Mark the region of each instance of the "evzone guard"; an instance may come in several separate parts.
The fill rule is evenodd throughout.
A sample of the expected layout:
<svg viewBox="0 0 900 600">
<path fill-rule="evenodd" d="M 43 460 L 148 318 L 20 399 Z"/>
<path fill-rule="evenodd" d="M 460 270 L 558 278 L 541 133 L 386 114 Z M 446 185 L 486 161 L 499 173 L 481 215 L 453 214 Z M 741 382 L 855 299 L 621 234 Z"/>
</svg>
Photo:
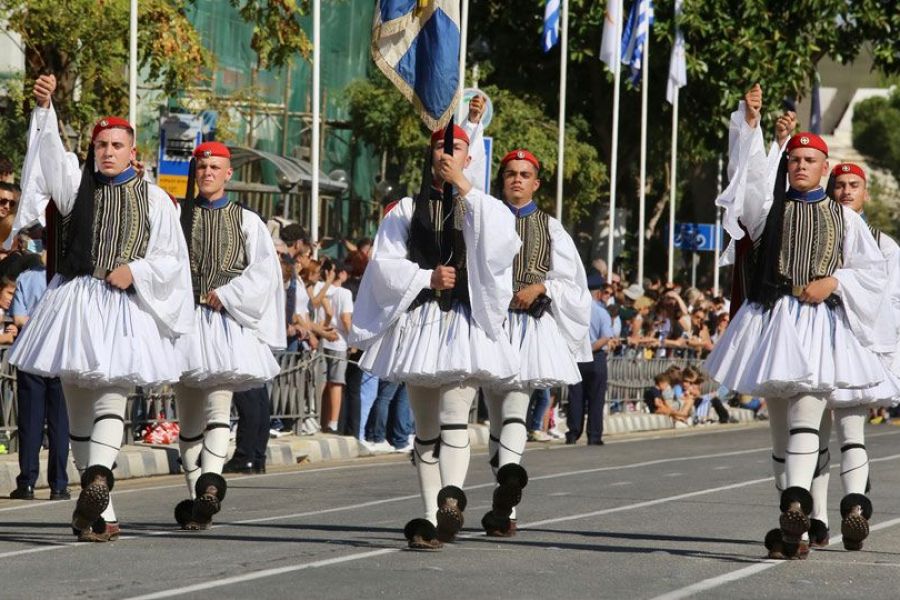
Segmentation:
<svg viewBox="0 0 900 600">
<path fill-rule="evenodd" d="M 772 427 L 784 427 L 788 434 L 779 529 L 769 532 L 765 539 L 769 550 L 789 558 L 802 557 L 804 537 L 809 530 L 813 501 L 810 490 L 819 455 L 819 428 L 826 407 L 845 404 L 845 390 L 870 390 L 882 385 L 884 393 L 899 394 L 896 381 L 883 359 L 897 346 L 893 317 L 883 295 L 887 282 L 885 261 L 862 219 L 852 210 L 829 201 L 819 181 L 828 171 L 826 143 L 817 135 L 806 132 L 792 136 L 781 159 L 773 190 L 759 126 L 763 90 L 756 84 L 730 119 L 730 184 L 716 202 L 726 210 L 724 226 L 736 240 L 748 235 L 754 246 L 746 299 L 704 365 L 717 382 L 741 393 L 765 397 L 787 425 L 773 421 Z M 890 325 L 876 328 L 875 323 Z"/>
<path fill-rule="evenodd" d="M 508 537 L 516 534 L 516 509 L 527 481 L 527 471 L 520 465 L 527 439 L 526 418 L 531 395 L 534 390 L 574 384 L 581 380 L 577 362 L 591 360 L 588 333 L 591 305 L 584 269 L 573 241 L 560 222 L 538 208 L 533 198 L 540 185 L 540 160 L 526 149 L 516 149 L 505 155 L 500 163 L 500 177 L 504 202 L 515 218 L 515 227 L 522 245 L 513 263 L 513 298 L 509 306 L 507 327 L 510 342 L 519 352 L 520 365 L 516 376 L 510 380 L 494 382 L 483 386 L 490 425 L 489 460 L 497 482 L 492 501 L 492 508 L 481 520 L 488 536 Z"/>
<path fill-rule="evenodd" d="M 53 76 L 39 76 L 33 88 L 38 105 L 32 114 L 24 191 L 14 228 L 19 229 L 41 220 L 52 198 L 58 215 L 49 221 L 57 242 L 49 265 L 57 271 L 38 307 L 11 350 L 9 363 L 26 372 L 61 379 L 69 417 L 72 454 L 81 478 L 81 490 L 72 518 L 72 526 L 81 541 L 105 542 L 117 539 L 120 529 L 110 496 L 114 483 L 112 470 L 122 444 L 127 396 L 138 386 L 150 387 L 179 381 L 182 370 L 173 350 L 175 338 L 193 328 L 190 275 L 187 251 L 173 202 L 164 191 L 140 178 L 130 164 L 135 156 L 134 128 L 124 118 L 106 117 L 94 125 L 85 166 L 79 171 L 77 158 L 63 148 L 51 99 L 57 83 Z"/>
<path fill-rule="evenodd" d="M 175 507 L 175 519 L 186 530 L 208 529 L 225 496 L 227 485 L 222 473 L 229 445 L 232 392 L 258 386 L 275 377 L 281 369 L 272 352 L 286 346 L 285 306 L 280 264 L 272 239 L 260 217 L 230 200 L 224 188 L 233 175 L 230 150 L 220 142 L 206 142 L 195 148 L 189 171 L 187 196 L 181 206 L 181 225 L 189 251 L 193 304 L 193 326 L 190 332 L 176 340 L 176 352 L 184 373 L 174 391 L 180 424 L 179 445 L 189 496 Z M 199 195 L 194 194 L 195 180 Z"/>
<path fill-rule="evenodd" d="M 468 135 L 458 125 L 449 130 L 433 132 L 418 196 L 403 198 L 387 215 L 376 234 L 372 257 L 361 283 L 350 343 L 364 349 L 360 367 L 385 380 L 406 382 L 416 425 L 414 453 L 425 517 L 411 520 L 404 529 L 409 546 L 414 549 L 436 549 L 454 538 L 462 526 L 466 497 L 462 490 L 470 459 L 468 416 L 479 386 L 513 378 L 518 372 L 518 355 L 504 326 L 513 293 L 512 263 L 520 245 L 511 211 L 500 201 L 473 188 L 462 173 L 470 155 Z M 441 191 L 445 183 L 453 186 L 454 192 L 446 197 Z"/>
</svg>

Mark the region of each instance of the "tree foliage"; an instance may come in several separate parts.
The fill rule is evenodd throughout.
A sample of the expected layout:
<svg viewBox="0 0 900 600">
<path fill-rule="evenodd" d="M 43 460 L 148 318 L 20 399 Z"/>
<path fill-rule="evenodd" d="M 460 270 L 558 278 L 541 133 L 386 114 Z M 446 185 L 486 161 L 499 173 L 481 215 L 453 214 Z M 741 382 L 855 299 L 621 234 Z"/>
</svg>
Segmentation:
<svg viewBox="0 0 900 600">
<path fill-rule="evenodd" d="M 868 163 L 890 172 L 896 182 L 900 182 L 900 88 L 895 88 L 889 97 L 876 97 L 865 100 L 856 105 L 853 116 L 853 146 L 865 156 Z M 896 239 L 900 233 L 900 200 L 896 196 L 894 187 L 884 185 L 883 181 L 871 173 L 868 178 L 868 187 L 871 198 L 866 209 L 868 219 L 873 225 Z"/>
<path fill-rule="evenodd" d="M 24 96 L 8 95 L 5 106 L 0 107 L 0 119 L 21 124 L 22 113 L 30 109 L 30 85 L 38 75 L 53 73 L 59 82 L 53 101 L 61 120 L 75 131 L 74 150 L 84 152 L 92 123 L 101 115 L 128 113 L 128 78 L 129 4 L 128 0 L 68 0 L 62 7 L 58 0 L 0 0 L 0 20 L 21 37 L 26 60 L 25 78 L 18 89 L 24 86 Z M 215 69 L 215 58 L 203 45 L 199 34 L 185 13 L 197 0 L 140 0 L 139 5 L 139 67 L 144 77 L 141 83 L 141 93 L 154 92 L 164 97 L 186 97 L 187 104 L 202 104 L 205 109 L 211 101 L 209 82 Z M 266 2 L 230 1 L 242 17 L 255 25 L 251 45 L 257 55 L 260 66 L 275 68 L 286 65 L 296 53 L 308 54 L 310 45 L 297 20 L 304 10 L 296 0 L 270 0 Z M 24 150 L 24 130 L 0 140 L 0 153 L 20 157 Z"/>
<path fill-rule="evenodd" d="M 896 180 L 900 181 L 900 88 L 895 88 L 889 97 L 877 97 L 866 99 L 856 105 L 853 116 L 853 143 L 855 148 L 867 157 L 868 161 L 876 166 L 890 171 Z"/>
<path fill-rule="evenodd" d="M 307 12 L 306 7 L 307 2 L 299 3 L 295 0 L 268 0 L 264 2 L 257 2 L 242 0 L 229 0 L 231 5 L 237 10 L 245 21 L 254 25 L 250 46 L 257 54 L 259 68 L 279 68 L 289 64 L 299 51 L 306 58 L 312 50 L 311 42 L 303 30 L 298 18 Z"/>
<path fill-rule="evenodd" d="M 379 71 L 372 79 L 356 81 L 345 90 L 344 97 L 349 109 L 351 129 L 361 140 L 372 145 L 378 153 L 388 153 L 389 178 L 394 178 L 408 190 L 417 190 L 421 179 L 421 171 L 429 133 L 409 104 Z M 494 139 L 493 173 L 497 173 L 500 159 L 509 150 L 523 146 L 535 153 L 542 162 L 543 187 L 536 198 L 540 205 L 551 214 L 555 213 L 555 187 L 557 168 L 557 141 L 558 129 L 556 121 L 546 116 L 546 109 L 539 98 L 527 95 L 517 95 L 496 86 L 484 86 L 484 90 L 490 97 L 494 106 L 494 118 L 486 133 Z M 589 215 L 598 198 L 598 191 L 607 179 L 605 169 L 598 159 L 596 149 L 586 141 L 589 127 L 583 118 L 576 117 L 568 122 L 566 131 L 565 196 L 565 217 L 567 221 L 577 221 Z"/>
<path fill-rule="evenodd" d="M 128 100 L 127 64 L 128 60 L 129 4 L 124 1 L 71 0 L 62 11 L 55 0 L 0 0 L 0 17 L 9 22 L 9 28 L 21 36 L 26 57 L 26 83 L 42 74 L 51 73 L 57 76 L 58 87 L 54 97 L 54 104 L 62 121 L 71 126 L 79 136 L 75 141 L 76 149 L 83 149 L 89 127 L 98 115 L 126 113 Z M 139 3 L 139 60 L 141 68 L 146 66 L 156 83 L 168 94 L 174 94 L 198 81 L 213 65 L 211 56 L 203 49 L 196 31 L 186 19 L 180 3 L 163 0 L 147 0 Z"/>
<path fill-rule="evenodd" d="M 783 97 L 802 97 L 809 91 L 817 62 L 827 55 L 841 62 L 851 62 L 866 46 L 872 50 L 876 67 L 886 73 L 900 72 L 900 13 L 893 2 L 874 0 L 810 0 L 796 3 L 779 0 L 685 0 L 680 25 L 685 37 L 689 84 L 681 90 L 678 167 L 680 219 L 711 218 L 715 179 L 715 160 L 726 148 L 727 119 L 744 90 L 757 81 L 764 87 L 770 130 Z M 495 67 L 486 80 L 512 93 L 538 95 L 550 118 L 558 107 L 559 55 L 556 49 L 545 55 L 539 46 L 544 0 L 521 0 L 512 11 L 505 0 L 487 0 L 471 4 L 469 64 L 487 60 Z M 605 164 L 611 160 L 612 75 L 597 58 L 606 2 L 593 0 L 570 0 L 568 114 L 582 118 L 590 125 L 590 137 Z M 651 33 L 648 99 L 648 217 L 662 210 L 669 193 L 668 167 L 671 138 L 671 107 L 664 101 L 670 52 L 674 35 L 673 0 L 655 1 L 655 22 Z M 631 231 L 637 231 L 636 208 L 640 126 L 640 92 L 624 82 L 621 100 L 618 194 L 622 206 L 632 209 Z M 667 219 L 658 219 L 647 254 L 663 266 Z"/>
</svg>

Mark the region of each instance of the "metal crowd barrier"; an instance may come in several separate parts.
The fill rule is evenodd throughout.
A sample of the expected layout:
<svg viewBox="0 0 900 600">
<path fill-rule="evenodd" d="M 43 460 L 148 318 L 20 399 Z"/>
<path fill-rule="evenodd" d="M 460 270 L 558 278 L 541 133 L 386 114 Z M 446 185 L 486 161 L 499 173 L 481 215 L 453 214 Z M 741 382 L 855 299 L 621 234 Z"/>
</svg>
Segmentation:
<svg viewBox="0 0 900 600">
<path fill-rule="evenodd" d="M 295 429 L 307 418 L 318 420 L 318 402 L 324 374 L 321 367 L 325 356 L 319 352 L 277 352 L 276 357 L 281 367 L 280 373 L 268 385 L 272 417 L 295 422 Z M 646 388 L 651 387 L 655 376 L 673 365 L 683 368 L 689 365 L 700 366 L 701 358 L 652 358 L 615 356 L 608 359 L 608 404 L 615 402 L 633 404 L 635 410 L 643 410 L 643 395 Z M 126 424 L 135 435 L 148 425 L 162 420 L 177 421 L 173 391 L 166 386 L 161 388 L 143 389 L 139 388 L 130 396 L 126 414 Z M 7 347 L 0 347 L 0 441 L 6 444 L 10 452 L 16 450 L 16 393 L 15 370 L 6 363 Z M 715 391 L 717 387 L 714 382 L 708 381 L 703 386 L 704 393 Z M 134 435 L 128 435 L 128 441 L 134 440 Z"/>
<path fill-rule="evenodd" d="M 643 395 L 645 390 L 654 385 L 654 377 L 674 365 L 683 368 L 691 365 L 699 369 L 703 359 L 670 357 L 646 359 L 640 356 L 631 357 L 618 356 L 608 358 L 608 389 L 607 396 L 608 402 L 634 403 L 643 411 Z M 715 391 L 719 388 L 714 382 L 707 380 L 702 387 L 703 394 Z"/>
<path fill-rule="evenodd" d="M 319 352 L 300 351 L 275 353 L 281 368 L 280 372 L 267 386 L 269 392 L 271 417 L 294 421 L 296 427 L 309 417 L 318 420 L 318 391 L 322 383 L 323 370 L 319 368 L 323 355 Z M 178 418 L 174 398 L 174 393 L 169 385 L 156 388 L 137 388 L 129 397 L 126 409 L 126 442 L 130 442 L 147 426 L 163 420 L 177 422 Z M 17 395 L 15 369 L 7 363 L 6 358 L 9 347 L 0 347 L 0 442 L 6 445 L 9 452 L 17 450 Z"/>
</svg>

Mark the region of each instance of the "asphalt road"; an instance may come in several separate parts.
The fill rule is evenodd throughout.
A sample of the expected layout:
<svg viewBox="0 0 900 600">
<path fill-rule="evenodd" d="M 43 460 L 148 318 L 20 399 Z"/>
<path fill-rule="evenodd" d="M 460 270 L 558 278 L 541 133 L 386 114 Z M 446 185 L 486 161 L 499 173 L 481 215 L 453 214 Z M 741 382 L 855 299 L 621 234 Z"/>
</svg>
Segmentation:
<svg viewBox="0 0 900 600">
<path fill-rule="evenodd" d="M 872 533 L 863 552 L 845 552 L 839 540 L 840 481 L 833 463 L 830 502 L 834 544 L 802 561 L 765 561 L 762 536 L 777 523 L 776 496 L 771 480 L 767 429 L 724 426 L 687 434 L 608 443 L 602 447 L 540 447 L 528 451 L 525 462 L 531 476 L 519 514 L 519 536 L 508 540 L 485 539 L 477 527 L 490 502 L 491 479 L 484 452 L 474 454 L 468 482 L 468 526 L 462 539 L 437 553 L 407 552 L 401 526 L 420 512 L 414 469 L 401 457 L 365 459 L 319 468 L 297 468 L 264 475 L 231 478 L 227 499 L 213 529 L 205 532 L 178 532 L 171 515 L 173 506 L 185 496 L 183 481 L 175 476 L 118 484 L 114 494 L 124 537 L 111 544 L 75 544 L 67 525 L 74 503 L 0 501 L 0 598 L 320 598 L 517 598 L 753 598 L 897 598 L 900 555 L 900 428 L 884 426 L 868 430 L 875 512 Z"/>
</svg>

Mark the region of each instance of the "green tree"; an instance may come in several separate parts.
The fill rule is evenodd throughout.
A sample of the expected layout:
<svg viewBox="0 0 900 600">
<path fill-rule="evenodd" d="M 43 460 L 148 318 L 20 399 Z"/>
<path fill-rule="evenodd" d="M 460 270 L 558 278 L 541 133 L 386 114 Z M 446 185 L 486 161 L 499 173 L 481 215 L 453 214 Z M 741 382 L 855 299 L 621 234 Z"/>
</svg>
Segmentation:
<svg viewBox="0 0 900 600">
<path fill-rule="evenodd" d="M 888 171 L 896 181 L 900 181 L 900 89 L 896 88 L 888 97 L 877 97 L 866 99 L 855 106 L 853 118 L 853 145 L 862 154 L 870 164 Z M 866 209 L 869 222 L 896 239 L 900 233 L 900 198 L 876 176 L 870 174 L 868 178 L 868 186 L 871 199 Z"/>
<path fill-rule="evenodd" d="M 386 154 L 390 176 L 408 190 L 417 190 L 421 180 L 423 160 L 429 134 L 411 106 L 379 71 L 373 70 L 373 79 L 353 82 L 344 92 L 350 115 L 351 129 L 358 138 L 374 147 L 377 153 Z M 494 107 L 494 118 L 486 134 L 494 138 L 493 173 L 498 173 L 500 158 L 509 150 L 523 146 L 535 153 L 542 162 L 541 176 L 544 184 L 538 195 L 538 203 L 551 214 L 555 214 L 555 187 L 557 168 L 557 122 L 546 115 L 547 111 L 540 98 L 526 94 L 515 94 L 495 86 L 484 86 L 484 91 L 491 97 Z M 589 127 L 584 119 L 577 116 L 567 123 L 566 136 L 567 161 L 565 165 L 565 222 L 577 222 L 590 215 L 598 199 L 598 190 L 606 183 L 606 170 L 598 159 L 596 149 L 586 141 Z"/>
<path fill-rule="evenodd" d="M 685 36 L 689 84 L 680 93 L 679 164 L 679 218 L 712 217 L 716 159 L 726 148 L 727 119 L 746 87 L 760 81 L 765 91 L 770 128 L 782 98 L 803 96 L 809 90 L 817 62 L 826 55 L 845 63 L 853 60 L 866 44 L 872 50 L 876 67 L 886 73 L 900 72 L 900 14 L 891 3 L 877 0 L 822 0 L 794 3 L 771 0 L 685 0 L 680 25 Z M 489 0 L 471 4 L 469 64 L 490 60 L 495 68 L 485 81 L 514 93 L 539 95 L 551 118 L 558 106 L 559 50 L 543 54 L 539 43 L 544 1 L 522 0 L 512 12 L 505 0 Z M 611 156 L 612 75 L 597 58 L 606 2 L 592 0 L 570 0 L 568 114 L 582 117 L 590 126 L 590 138 L 604 163 L 609 164 Z M 668 199 L 671 112 L 665 98 L 669 56 L 674 35 L 672 0 L 656 1 L 655 23 L 651 34 L 648 135 L 648 221 L 661 212 Z M 637 231 L 636 209 L 640 122 L 640 93 L 635 87 L 625 83 L 622 94 L 618 179 L 617 186 L 621 205 L 633 209 L 629 230 Z M 660 268 L 665 264 L 666 218 L 661 218 L 649 233 L 648 257 Z"/>
<path fill-rule="evenodd" d="M 8 22 L 9 28 L 20 35 L 24 46 L 26 65 L 25 79 L 28 83 L 41 73 L 54 73 L 59 83 L 53 100 L 61 120 L 72 127 L 77 135 L 74 149 L 83 151 L 90 125 L 99 115 L 127 113 L 127 76 L 129 3 L 125 1 L 99 2 L 92 0 L 71 0 L 63 11 L 55 0 L 0 0 L 0 18 Z M 201 46 L 199 37 L 184 15 L 179 4 L 160 0 L 149 0 L 140 3 L 139 28 L 139 59 L 165 93 L 174 93 L 195 84 L 212 65 L 212 58 Z M 12 143 L 25 143 L 20 135 Z"/>
<path fill-rule="evenodd" d="M 53 101 L 61 120 L 75 131 L 74 150 L 83 154 L 92 124 L 99 115 L 128 113 L 128 82 L 129 2 L 125 0 L 68 0 L 62 8 L 57 0 L 0 0 L 0 20 L 21 37 L 26 61 L 25 80 L 13 80 L 4 105 L 0 105 L 0 117 L 7 127 L 17 129 L 0 139 L 0 153 L 15 157 L 24 154 L 24 115 L 30 108 L 30 84 L 41 73 L 55 74 L 59 83 Z M 147 76 L 141 83 L 141 92 L 154 91 L 164 97 L 187 97 L 187 101 L 207 107 L 215 102 L 209 93 L 209 83 L 215 68 L 215 57 L 205 49 L 198 33 L 186 16 L 186 11 L 199 0 L 142 0 L 139 4 L 139 67 Z M 310 45 L 297 20 L 305 8 L 294 0 L 270 0 L 264 3 L 230 0 L 244 19 L 255 25 L 251 45 L 257 54 L 259 65 L 274 68 L 285 67 L 297 54 L 308 56 Z"/>
<path fill-rule="evenodd" d="M 888 97 L 876 97 L 865 100 L 856 105 L 853 116 L 853 143 L 855 148 L 867 157 L 870 163 L 891 172 L 895 179 L 900 180 L 900 89 L 896 88 Z"/>
</svg>

